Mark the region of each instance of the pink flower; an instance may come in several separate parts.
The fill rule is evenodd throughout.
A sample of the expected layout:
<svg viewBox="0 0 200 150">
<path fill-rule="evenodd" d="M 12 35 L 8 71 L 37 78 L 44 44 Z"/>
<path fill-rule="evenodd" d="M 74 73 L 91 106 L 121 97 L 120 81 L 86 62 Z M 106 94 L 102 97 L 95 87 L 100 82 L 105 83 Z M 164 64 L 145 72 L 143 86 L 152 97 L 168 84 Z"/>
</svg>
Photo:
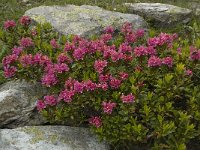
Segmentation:
<svg viewBox="0 0 200 150">
<path fill-rule="evenodd" d="M 120 76 L 121 81 L 122 80 L 126 80 L 128 77 L 129 76 L 128 73 L 122 72 L 120 72 L 119 74 Z"/>
<path fill-rule="evenodd" d="M 36 36 L 37 35 L 37 31 L 34 27 L 31 31 L 31 35 L 34 36 Z"/>
<path fill-rule="evenodd" d="M 83 83 L 76 81 L 74 83 L 74 91 L 77 93 L 82 93 L 84 89 L 84 83 Z"/>
<path fill-rule="evenodd" d="M 123 103 L 130 103 L 134 102 L 135 98 L 132 94 L 133 93 L 126 95 L 127 96 L 123 95 L 121 97 L 121 99 Z"/>
<path fill-rule="evenodd" d="M 9 67 L 4 67 L 4 74 L 5 78 L 9 78 L 14 76 L 17 70 L 17 68 L 13 66 Z"/>
<path fill-rule="evenodd" d="M 61 73 L 69 71 L 69 68 L 67 64 L 63 63 L 59 64 L 56 64 L 54 65 L 55 69 L 58 73 Z"/>
<path fill-rule="evenodd" d="M 47 74 L 46 74 L 43 76 L 41 82 L 42 80 L 42 84 L 48 87 L 52 86 L 53 85 L 57 84 L 58 81 L 55 75 L 51 73 Z"/>
<path fill-rule="evenodd" d="M 149 46 L 148 45 L 147 50 L 148 55 L 152 56 L 150 55 L 156 55 L 157 54 L 156 49 L 152 46 Z"/>
<path fill-rule="evenodd" d="M 132 50 L 131 46 L 126 43 L 122 43 L 119 48 L 119 52 L 126 53 L 127 52 L 131 52 Z"/>
<path fill-rule="evenodd" d="M 130 33 L 127 33 L 125 37 L 125 41 L 129 43 L 133 43 L 136 42 L 137 38 L 136 34 L 132 32 L 128 32 Z"/>
<path fill-rule="evenodd" d="M 64 51 L 70 51 L 74 49 L 75 49 L 75 48 L 74 44 L 71 44 L 68 42 L 65 43 Z"/>
<path fill-rule="evenodd" d="M 134 50 L 134 54 L 137 58 L 138 57 L 144 56 L 148 54 L 147 48 L 143 46 L 138 46 L 140 47 L 135 47 Z"/>
<path fill-rule="evenodd" d="M 14 54 L 6 56 L 5 56 L 2 61 L 3 66 L 6 67 L 13 63 L 17 60 L 18 56 Z"/>
<path fill-rule="evenodd" d="M 33 56 L 31 54 L 27 54 L 22 56 L 19 58 L 19 61 L 23 66 L 24 67 L 34 64 L 33 60 Z"/>
<path fill-rule="evenodd" d="M 192 76 L 193 75 L 193 71 L 189 69 L 185 71 L 185 72 L 187 76 Z"/>
<path fill-rule="evenodd" d="M 33 63 L 35 64 L 39 64 L 40 63 L 42 58 L 42 54 L 38 53 L 36 53 L 33 57 Z"/>
<path fill-rule="evenodd" d="M 114 32 L 114 28 L 111 26 L 109 26 L 104 29 L 104 33 L 113 34 Z"/>
<path fill-rule="evenodd" d="M 102 83 L 107 82 L 109 79 L 109 75 L 105 75 L 101 74 L 99 76 L 99 82 Z"/>
<path fill-rule="evenodd" d="M 72 90 L 68 90 L 66 89 L 60 93 L 59 96 L 58 101 L 59 99 L 59 101 L 63 99 L 66 103 L 70 103 L 72 100 L 72 98 L 75 94 L 76 93 Z"/>
<path fill-rule="evenodd" d="M 126 34 L 127 33 L 132 32 L 132 24 L 128 22 L 126 22 L 122 25 L 121 32 Z"/>
<path fill-rule="evenodd" d="M 77 60 L 83 60 L 84 57 L 86 52 L 84 49 L 78 48 L 79 49 L 75 49 L 73 53 L 73 57 Z"/>
<path fill-rule="evenodd" d="M 112 35 L 110 34 L 105 34 L 101 35 L 101 40 L 104 40 L 102 41 L 107 42 L 111 40 L 112 39 Z"/>
<path fill-rule="evenodd" d="M 37 103 L 36 107 L 37 105 L 37 110 L 40 111 L 41 111 L 46 108 L 46 104 L 41 100 L 38 100 Z"/>
<path fill-rule="evenodd" d="M 46 105 L 55 106 L 57 103 L 56 99 L 54 95 L 46 95 L 48 96 L 44 96 L 44 101 Z"/>
<path fill-rule="evenodd" d="M 200 50 L 198 50 L 194 47 L 191 46 L 190 49 L 190 59 L 194 61 L 196 60 L 200 60 Z"/>
<path fill-rule="evenodd" d="M 162 62 L 160 58 L 155 56 L 151 56 L 148 61 L 148 67 L 154 67 L 161 66 Z"/>
<path fill-rule="evenodd" d="M 30 25 L 31 21 L 31 18 L 28 16 L 22 16 L 19 21 L 21 25 L 26 26 Z"/>
<path fill-rule="evenodd" d="M 123 53 L 117 52 L 113 50 L 111 50 L 110 53 L 112 61 L 115 62 L 121 59 L 123 59 Z"/>
<path fill-rule="evenodd" d="M 57 58 L 57 62 L 60 63 L 71 63 L 74 61 L 68 57 L 65 53 L 60 53 Z"/>
<path fill-rule="evenodd" d="M 181 54 L 182 50 L 182 48 L 180 47 L 177 48 L 177 53 L 180 54 Z"/>
<path fill-rule="evenodd" d="M 84 82 L 85 88 L 87 91 L 94 91 L 97 87 L 96 83 L 94 83 L 90 80 Z"/>
<path fill-rule="evenodd" d="M 75 80 L 70 77 L 69 76 L 68 80 L 65 81 L 65 88 L 68 89 L 72 90 L 73 88 L 73 87 Z"/>
<path fill-rule="evenodd" d="M 53 64 L 52 63 L 49 57 L 45 55 L 42 55 L 41 59 L 39 63 L 40 65 L 45 66 L 49 64 Z"/>
<path fill-rule="evenodd" d="M 25 47 L 23 48 L 34 46 L 34 44 L 31 38 L 27 37 L 28 38 L 22 38 L 20 41 L 20 46 Z"/>
<path fill-rule="evenodd" d="M 16 24 L 14 20 L 7 20 L 4 24 L 4 29 L 7 29 L 5 30 L 13 28 L 17 25 Z"/>
<path fill-rule="evenodd" d="M 53 39 L 50 41 L 50 45 L 55 49 L 59 48 L 59 46 L 56 41 L 57 40 Z"/>
<path fill-rule="evenodd" d="M 104 113 L 109 114 L 111 114 L 113 110 L 113 107 L 114 109 L 116 107 L 116 103 L 112 102 L 103 102 L 102 104 Z"/>
<path fill-rule="evenodd" d="M 18 56 L 19 54 L 20 56 L 20 54 L 23 50 L 23 48 L 21 47 L 15 47 L 13 48 L 12 49 L 12 54 L 14 54 Z"/>
<path fill-rule="evenodd" d="M 167 67 L 172 67 L 173 63 L 173 58 L 171 57 L 166 57 L 162 59 L 162 64 L 169 66 Z"/>
<path fill-rule="evenodd" d="M 103 72 L 103 70 L 107 65 L 109 63 L 105 60 L 96 60 L 94 64 L 94 67 L 95 69 L 99 74 Z"/>
<path fill-rule="evenodd" d="M 143 37 L 145 32 L 144 29 L 138 29 L 136 32 L 136 37 L 140 38 Z"/>
<path fill-rule="evenodd" d="M 89 123 L 94 126 L 98 128 L 101 127 L 102 123 L 102 121 L 100 117 L 96 116 L 95 117 L 93 116 L 89 119 Z"/>
<path fill-rule="evenodd" d="M 113 77 L 110 77 L 110 84 L 111 88 L 115 89 L 119 88 L 121 84 L 121 80 L 119 80 Z"/>
<path fill-rule="evenodd" d="M 101 83 L 97 85 L 97 87 L 102 89 L 104 91 L 108 90 L 108 84 L 106 83 Z"/>
</svg>

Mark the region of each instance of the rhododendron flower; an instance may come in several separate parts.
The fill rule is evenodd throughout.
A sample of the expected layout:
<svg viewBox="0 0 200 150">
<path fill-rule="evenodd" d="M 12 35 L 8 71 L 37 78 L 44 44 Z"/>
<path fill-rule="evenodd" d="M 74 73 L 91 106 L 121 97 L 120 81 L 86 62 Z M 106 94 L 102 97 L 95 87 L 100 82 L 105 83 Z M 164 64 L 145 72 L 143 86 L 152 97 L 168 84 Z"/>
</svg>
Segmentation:
<svg viewBox="0 0 200 150">
<path fill-rule="evenodd" d="M 86 52 L 85 49 L 79 48 L 77 49 L 75 49 L 73 53 L 73 57 L 77 60 L 82 60 L 84 57 Z"/>
<path fill-rule="evenodd" d="M 113 77 L 110 77 L 110 83 L 109 81 L 111 88 L 115 89 L 119 88 L 121 84 L 121 80 L 117 79 Z"/>
<path fill-rule="evenodd" d="M 136 42 L 137 38 L 135 33 L 131 32 L 129 33 L 127 33 L 125 37 L 125 41 L 129 43 L 133 43 Z"/>
<path fill-rule="evenodd" d="M 101 83 L 96 86 L 99 88 L 100 88 L 105 91 L 108 90 L 108 84 L 106 83 Z"/>
<path fill-rule="evenodd" d="M 111 40 L 112 39 L 112 35 L 110 34 L 103 34 L 102 36 L 101 34 L 101 39 L 105 42 L 107 42 Z"/>
<path fill-rule="evenodd" d="M 190 59 L 194 61 L 196 60 L 200 60 L 200 50 L 198 50 L 195 48 L 191 46 L 190 49 Z"/>
<path fill-rule="evenodd" d="M 109 75 L 108 74 L 106 75 L 100 74 L 99 77 L 99 82 L 102 83 L 107 82 L 109 79 Z"/>
<path fill-rule="evenodd" d="M 107 65 L 109 63 L 105 60 L 96 60 L 94 64 L 94 67 L 95 69 L 99 74 L 103 72 L 103 70 Z"/>
<path fill-rule="evenodd" d="M 114 32 L 114 28 L 111 26 L 109 26 L 104 29 L 104 33 L 113 34 Z"/>
<path fill-rule="evenodd" d="M 161 66 L 162 62 L 160 58 L 156 56 L 151 56 L 148 61 L 148 67 L 154 67 Z"/>
<path fill-rule="evenodd" d="M 92 91 L 96 89 L 97 88 L 97 84 L 92 82 L 91 80 L 87 80 L 89 81 L 85 81 L 84 84 L 86 90 L 88 91 Z"/>
<path fill-rule="evenodd" d="M 123 95 L 121 97 L 121 99 L 123 103 L 130 103 L 134 102 L 135 98 L 132 94 L 133 93 L 126 95 L 127 96 Z"/>
<path fill-rule="evenodd" d="M 181 54 L 182 50 L 182 48 L 180 47 L 177 48 L 177 53 L 180 54 Z"/>
<path fill-rule="evenodd" d="M 143 46 L 138 46 L 140 47 L 135 47 L 134 50 L 134 54 L 137 58 L 138 57 L 144 56 L 148 54 L 147 48 Z"/>
<path fill-rule="evenodd" d="M 70 77 L 69 76 L 68 80 L 65 81 L 65 88 L 68 89 L 72 90 L 73 88 L 73 87 L 75 80 Z"/>
<path fill-rule="evenodd" d="M 129 43 L 122 43 L 119 48 L 119 52 L 126 53 L 127 52 L 131 52 L 132 50 L 131 46 L 129 45 L 127 44 Z"/>
<path fill-rule="evenodd" d="M 71 102 L 74 95 L 75 95 L 75 91 L 71 90 L 64 89 L 66 90 L 62 91 L 61 92 L 59 95 L 58 99 L 59 101 L 63 99 L 66 103 L 70 103 Z"/>
<path fill-rule="evenodd" d="M 34 46 L 34 44 L 31 38 L 27 37 L 26 38 L 22 38 L 20 41 L 20 46 L 25 47 L 23 48 Z"/>
<path fill-rule="evenodd" d="M 53 39 L 50 41 L 50 45 L 55 49 L 59 48 L 59 46 L 56 41 L 57 40 Z"/>
<path fill-rule="evenodd" d="M 192 76 L 193 75 L 193 71 L 189 69 L 185 71 L 185 72 L 187 76 Z"/>
<path fill-rule="evenodd" d="M 102 125 L 102 121 L 100 117 L 96 116 L 95 117 L 93 116 L 89 119 L 89 123 L 97 128 L 101 127 Z"/>
<path fill-rule="evenodd" d="M 41 111 L 46 108 L 46 104 L 41 100 L 38 100 L 36 106 L 38 111 Z"/>
<path fill-rule="evenodd" d="M 75 45 L 73 44 L 71 44 L 68 42 L 65 43 L 64 51 L 70 51 L 74 49 L 75 49 Z"/>
<path fill-rule="evenodd" d="M 136 32 L 136 37 L 140 38 L 144 36 L 145 32 L 145 30 L 143 29 L 138 29 Z"/>
<path fill-rule="evenodd" d="M 61 73 L 69 71 L 69 68 L 67 64 L 63 63 L 59 64 L 56 64 L 54 65 L 55 69 L 56 72 L 57 70 L 57 73 Z"/>
<path fill-rule="evenodd" d="M 18 56 L 19 54 L 20 56 L 20 54 L 23 50 L 23 48 L 21 47 L 15 47 L 13 48 L 12 49 L 12 54 L 14 54 Z"/>
<path fill-rule="evenodd" d="M 60 63 L 71 63 L 74 61 L 72 59 L 68 57 L 65 53 L 60 53 L 57 58 L 57 62 Z"/>
<path fill-rule="evenodd" d="M 74 91 L 78 93 L 82 93 L 84 89 L 84 83 L 76 81 L 74 83 Z"/>
<path fill-rule="evenodd" d="M 24 67 L 34 64 L 33 59 L 33 58 L 32 54 L 25 54 L 27 55 L 22 55 L 19 59 L 19 61 L 23 66 Z"/>
<path fill-rule="evenodd" d="M 156 55 L 157 54 L 156 49 L 152 46 L 148 46 L 147 49 L 147 54 L 151 56 L 152 55 Z"/>
<path fill-rule="evenodd" d="M 7 20 L 4 24 L 4 29 L 7 29 L 5 30 L 13 28 L 17 25 L 16 24 L 14 20 Z"/>
<path fill-rule="evenodd" d="M 2 61 L 3 66 L 6 67 L 13 63 L 17 60 L 18 56 L 14 54 L 6 56 L 5 56 Z"/>
<path fill-rule="evenodd" d="M 115 62 L 121 59 L 123 59 L 123 53 L 117 52 L 113 50 L 111 51 L 110 52 L 111 58 L 113 62 Z"/>
<path fill-rule="evenodd" d="M 9 78 L 14 76 L 17 70 L 17 68 L 13 66 L 9 67 L 4 67 L 4 74 L 5 78 Z"/>
<path fill-rule="evenodd" d="M 28 16 L 22 16 L 19 21 L 21 25 L 26 26 L 30 25 L 31 21 L 31 18 Z"/>
<path fill-rule="evenodd" d="M 102 104 L 104 113 L 109 114 L 111 114 L 113 110 L 113 107 L 114 109 L 116 107 L 116 103 L 112 102 L 103 102 Z"/>
<path fill-rule="evenodd" d="M 120 76 L 121 81 L 122 80 L 126 80 L 128 77 L 129 76 L 128 73 L 122 72 L 120 72 L 119 74 Z"/>
<path fill-rule="evenodd" d="M 52 64 L 52 63 L 49 57 L 45 55 L 42 55 L 41 59 L 39 64 L 43 66 L 50 64 Z"/>
<path fill-rule="evenodd" d="M 47 74 L 46 74 L 43 76 L 41 82 L 42 80 L 42 84 L 48 87 L 52 86 L 53 85 L 57 84 L 58 81 L 56 77 L 53 73 L 49 73 Z"/>
<path fill-rule="evenodd" d="M 167 67 L 172 67 L 173 63 L 173 58 L 171 57 L 166 57 L 162 59 L 162 64 L 169 66 Z"/>
<path fill-rule="evenodd" d="M 48 96 L 44 96 L 44 101 L 46 105 L 55 106 L 57 103 L 57 101 L 54 95 L 46 95 Z"/>
<path fill-rule="evenodd" d="M 121 32 L 126 34 L 127 33 L 132 32 L 132 24 L 128 22 L 126 22 L 122 25 Z"/>
<path fill-rule="evenodd" d="M 42 54 L 38 53 L 36 53 L 33 57 L 33 63 L 35 64 L 39 64 L 40 63 L 42 58 Z"/>
</svg>

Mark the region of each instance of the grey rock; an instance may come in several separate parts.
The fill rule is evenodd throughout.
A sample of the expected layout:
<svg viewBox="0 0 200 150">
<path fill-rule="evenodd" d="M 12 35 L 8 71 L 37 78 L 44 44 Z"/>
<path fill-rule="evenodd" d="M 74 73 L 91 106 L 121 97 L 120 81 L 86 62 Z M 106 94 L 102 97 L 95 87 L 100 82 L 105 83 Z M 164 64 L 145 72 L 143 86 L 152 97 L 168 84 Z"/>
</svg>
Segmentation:
<svg viewBox="0 0 200 150">
<path fill-rule="evenodd" d="M 13 128 L 26 125 L 38 125 L 46 123 L 44 122 L 46 121 L 42 119 L 42 117 L 37 111 L 35 107 L 36 105 L 36 101 L 44 95 L 47 91 L 41 87 L 41 85 L 37 83 L 36 84 L 28 83 L 24 81 L 20 81 L 18 80 L 16 81 L 11 81 L 4 84 L 0 86 L 0 128 Z"/>
<path fill-rule="evenodd" d="M 191 20 L 192 16 L 192 10 L 168 4 L 156 3 L 125 3 L 126 7 L 127 6 L 130 13 L 134 13 L 143 16 L 143 17 L 153 21 L 156 26 L 161 27 L 167 27 L 171 26 L 171 27 L 180 23 L 187 23 Z"/>
<path fill-rule="evenodd" d="M 120 27 L 124 22 L 128 22 L 133 23 L 134 29 L 144 28 L 145 30 L 147 27 L 147 25 L 143 18 L 137 15 L 131 14 L 125 14 L 117 12 L 108 11 L 99 7 L 95 6 L 81 5 L 83 6 L 67 5 L 63 7 L 59 6 L 42 6 L 33 8 L 25 12 L 25 15 L 27 15 L 37 22 L 42 23 L 47 22 L 51 24 L 56 30 L 57 31 L 62 34 L 74 34 L 84 36 L 86 37 L 92 34 L 98 34 L 101 30 L 107 26 L 112 25 L 116 27 Z"/>
<path fill-rule="evenodd" d="M 90 133 L 88 129 L 84 128 L 73 127 L 61 126 L 28 126 L 26 127 L 19 128 L 13 129 L 0 129 L 0 150 L 54 150 L 109 150 L 109 146 L 104 142 L 99 142 L 99 140 L 94 135 Z"/>
</svg>

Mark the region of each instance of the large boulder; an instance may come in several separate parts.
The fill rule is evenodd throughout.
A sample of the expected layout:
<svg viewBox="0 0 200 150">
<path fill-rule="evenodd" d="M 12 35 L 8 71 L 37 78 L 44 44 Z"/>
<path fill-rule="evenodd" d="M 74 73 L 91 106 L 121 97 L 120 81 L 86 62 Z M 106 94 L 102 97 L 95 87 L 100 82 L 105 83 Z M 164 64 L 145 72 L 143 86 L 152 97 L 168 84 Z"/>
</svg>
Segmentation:
<svg viewBox="0 0 200 150">
<path fill-rule="evenodd" d="M 129 12 L 132 13 L 140 15 L 152 22 L 153 22 L 155 26 L 162 27 L 167 27 L 171 26 L 171 27 L 180 23 L 184 23 L 183 24 L 187 23 L 191 20 L 192 16 L 192 11 L 189 9 L 183 8 L 176 6 L 168 4 L 156 3 L 125 3 L 125 4 L 128 8 Z"/>
<path fill-rule="evenodd" d="M 37 125 L 44 124 L 45 122 L 39 114 L 35 108 L 37 99 L 41 98 L 47 91 L 41 87 L 41 85 L 37 83 L 36 84 L 30 83 L 28 83 L 24 81 L 18 81 L 11 81 L 4 84 L 0 86 L 0 128 L 14 128 L 19 126 L 30 125 Z"/>
<path fill-rule="evenodd" d="M 134 29 L 145 28 L 147 28 L 147 25 L 143 18 L 137 15 L 131 14 L 125 14 L 117 12 L 108 11 L 99 7 L 95 6 L 81 5 L 83 6 L 67 5 L 63 7 L 59 6 L 42 6 L 34 8 L 31 9 L 25 12 L 25 15 L 27 15 L 37 22 L 41 23 L 48 22 L 60 33 L 63 34 L 74 34 L 84 36 L 86 37 L 92 34 L 97 34 L 105 27 L 111 25 L 115 25 L 113 26 L 120 27 L 124 22 L 128 22 L 133 23 Z"/>
<path fill-rule="evenodd" d="M 109 146 L 105 143 L 103 142 L 99 142 L 97 138 L 92 134 L 90 133 L 88 129 L 84 128 L 71 127 L 63 126 L 28 126 L 30 127 L 25 127 L 13 129 L 0 129 L 0 150 L 54 150 L 109 150 Z"/>
</svg>

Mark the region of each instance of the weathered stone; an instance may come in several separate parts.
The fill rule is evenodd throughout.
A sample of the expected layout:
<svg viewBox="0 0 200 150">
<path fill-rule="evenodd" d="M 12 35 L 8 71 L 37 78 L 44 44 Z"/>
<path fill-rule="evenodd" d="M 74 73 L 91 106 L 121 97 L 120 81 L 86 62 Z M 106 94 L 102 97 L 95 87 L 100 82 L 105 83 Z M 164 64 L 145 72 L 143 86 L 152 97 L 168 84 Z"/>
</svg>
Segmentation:
<svg viewBox="0 0 200 150">
<path fill-rule="evenodd" d="M 42 6 L 34 8 L 31 9 L 25 12 L 25 15 L 27 15 L 37 22 L 41 23 L 48 22 L 59 32 L 63 34 L 74 34 L 84 36 L 88 36 L 92 34 L 96 34 L 100 32 L 103 28 L 110 25 L 115 25 L 113 26 L 120 27 L 124 22 L 128 22 L 133 23 L 135 29 L 143 28 L 147 28 L 147 25 L 143 18 L 137 15 L 131 14 L 125 14 L 117 12 L 108 11 L 99 7 L 95 6 L 81 5 L 83 6 L 67 5 L 63 7 L 59 6 Z"/>
<path fill-rule="evenodd" d="M 14 128 L 19 126 L 30 125 L 39 125 L 44 123 L 44 121 L 35 108 L 36 101 L 42 96 L 46 93 L 46 90 L 41 87 L 41 85 L 37 84 L 28 83 L 24 81 L 18 81 L 11 81 L 4 84 L 0 86 L 0 128 Z"/>
<path fill-rule="evenodd" d="M 103 142 L 99 142 L 97 138 L 92 134 L 90 133 L 88 129 L 84 128 L 73 127 L 61 126 L 28 126 L 30 127 L 25 127 L 13 129 L 0 129 L 0 150 L 54 150 L 108 150 L 109 146 L 105 143 Z"/>
<path fill-rule="evenodd" d="M 188 23 L 191 19 L 192 15 L 192 11 L 189 9 L 183 8 L 176 6 L 168 4 L 154 3 L 125 3 L 125 4 L 128 8 L 130 13 L 134 13 L 142 16 L 145 18 L 150 20 L 153 21 L 154 25 L 160 27 L 167 27 L 171 26 L 171 27 L 180 23 Z"/>
</svg>

